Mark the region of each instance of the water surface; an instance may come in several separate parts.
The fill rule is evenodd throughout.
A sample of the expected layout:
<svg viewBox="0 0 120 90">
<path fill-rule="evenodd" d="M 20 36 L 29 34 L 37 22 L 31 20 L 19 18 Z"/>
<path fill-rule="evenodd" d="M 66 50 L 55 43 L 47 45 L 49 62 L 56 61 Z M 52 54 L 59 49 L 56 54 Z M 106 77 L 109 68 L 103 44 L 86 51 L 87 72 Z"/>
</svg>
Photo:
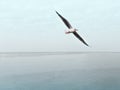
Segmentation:
<svg viewBox="0 0 120 90">
<path fill-rule="evenodd" d="M 92 53 L 88 52 L 89 53 L 81 52 L 55 52 L 49 53 L 43 52 L 45 53 L 1 53 L 0 56 L 0 90 L 120 90 L 120 53 L 102 52 L 96 52 Z"/>
</svg>

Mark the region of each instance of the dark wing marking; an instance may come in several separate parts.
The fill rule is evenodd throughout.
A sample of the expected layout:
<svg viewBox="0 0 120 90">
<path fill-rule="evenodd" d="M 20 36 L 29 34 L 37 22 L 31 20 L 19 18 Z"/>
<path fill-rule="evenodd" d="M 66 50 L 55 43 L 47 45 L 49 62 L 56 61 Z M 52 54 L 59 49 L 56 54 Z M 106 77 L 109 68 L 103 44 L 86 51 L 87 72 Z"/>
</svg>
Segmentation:
<svg viewBox="0 0 120 90">
<path fill-rule="evenodd" d="M 78 33 L 76 31 L 72 33 L 82 42 L 87 46 L 89 46 Z"/>
<path fill-rule="evenodd" d="M 68 21 L 56 11 L 57 15 L 61 18 L 64 23 L 69 29 L 72 28 L 72 27 Z"/>
</svg>

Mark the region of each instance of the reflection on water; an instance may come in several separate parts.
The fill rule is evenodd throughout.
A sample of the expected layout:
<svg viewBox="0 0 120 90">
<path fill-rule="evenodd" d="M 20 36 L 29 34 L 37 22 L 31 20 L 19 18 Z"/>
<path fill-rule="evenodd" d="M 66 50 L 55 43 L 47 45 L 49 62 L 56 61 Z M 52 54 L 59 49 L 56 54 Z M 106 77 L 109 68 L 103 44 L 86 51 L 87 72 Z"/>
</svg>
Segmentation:
<svg viewBox="0 0 120 90">
<path fill-rule="evenodd" d="M 55 53 L 8 53 L 4 53 L 0 54 L 0 90 L 120 90 L 120 53 L 77 53 L 79 52 L 73 53 L 75 52 L 68 53 L 64 52 L 64 53 L 61 52 L 57 53 L 53 52 Z"/>
</svg>

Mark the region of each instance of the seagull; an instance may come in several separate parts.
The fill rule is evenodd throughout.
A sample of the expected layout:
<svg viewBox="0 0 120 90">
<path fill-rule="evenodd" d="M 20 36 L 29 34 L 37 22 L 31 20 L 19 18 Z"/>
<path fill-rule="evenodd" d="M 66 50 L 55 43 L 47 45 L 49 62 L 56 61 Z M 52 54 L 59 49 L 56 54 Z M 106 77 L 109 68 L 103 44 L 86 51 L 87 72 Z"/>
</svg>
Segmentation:
<svg viewBox="0 0 120 90">
<path fill-rule="evenodd" d="M 68 34 L 72 33 L 83 43 L 87 46 L 89 46 L 84 40 L 76 31 L 79 31 L 77 29 L 72 27 L 70 23 L 69 23 L 67 19 L 66 19 L 56 11 L 55 11 L 57 14 L 68 28 L 68 30 L 64 32 L 66 33 L 64 34 Z"/>
</svg>

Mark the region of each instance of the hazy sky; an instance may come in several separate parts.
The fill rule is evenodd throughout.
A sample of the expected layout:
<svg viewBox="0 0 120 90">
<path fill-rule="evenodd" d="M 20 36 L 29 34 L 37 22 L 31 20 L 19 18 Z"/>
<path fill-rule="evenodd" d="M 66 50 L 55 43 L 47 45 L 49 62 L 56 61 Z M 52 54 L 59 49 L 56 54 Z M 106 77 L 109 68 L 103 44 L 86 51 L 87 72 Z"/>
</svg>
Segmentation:
<svg viewBox="0 0 120 90">
<path fill-rule="evenodd" d="M 0 52 L 4 52 L 23 51 L 39 52 L 46 51 L 120 51 L 120 0 L 0 0 Z M 85 40 L 91 47 L 87 47 L 83 44 L 75 37 L 71 34 L 69 35 L 65 35 L 64 30 L 68 29 L 67 28 L 56 14 L 55 11 L 56 10 L 62 15 L 69 20 L 73 27 L 77 28 L 79 30 L 78 32 Z"/>
</svg>

